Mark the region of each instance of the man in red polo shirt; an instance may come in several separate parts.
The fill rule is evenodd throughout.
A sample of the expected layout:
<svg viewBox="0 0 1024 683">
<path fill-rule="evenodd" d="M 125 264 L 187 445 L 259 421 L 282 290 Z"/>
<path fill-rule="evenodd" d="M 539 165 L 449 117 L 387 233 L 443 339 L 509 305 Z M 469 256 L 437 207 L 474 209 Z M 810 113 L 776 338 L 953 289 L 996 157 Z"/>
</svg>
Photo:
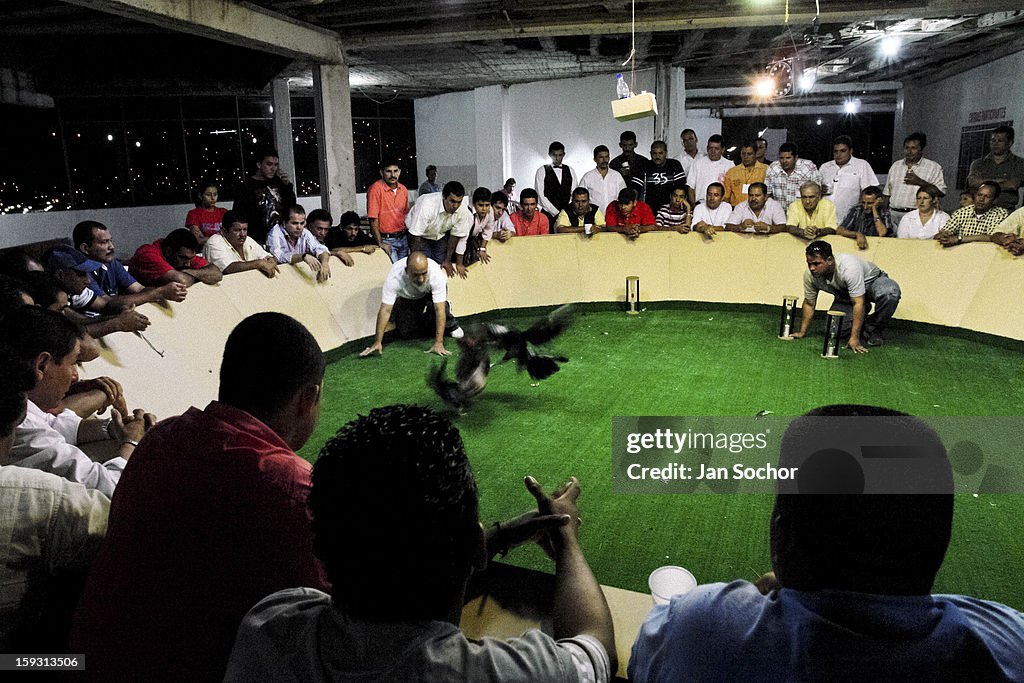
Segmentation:
<svg viewBox="0 0 1024 683">
<path fill-rule="evenodd" d="M 187 286 L 200 282 L 207 284 L 217 284 L 222 278 L 222 272 L 196 253 L 200 250 L 198 242 L 192 232 L 186 228 L 180 228 L 171 232 L 167 237 L 139 247 L 129 263 L 129 271 L 139 282 L 148 287 L 157 287 L 169 282 L 178 282 Z"/>
<path fill-rule="evenodd" d="M 402 170 L 394 160 L 383 160 L 380 165 L 381 179 L 372 184 L 367 191 L 367 212 L 372 230 L 377 243 L 390 258 L 393 263 L 409 255 L 405 218 L 409 208 L 408 189 L 398 181 Z"/>
<path fill-rule="evenodd" d="M 290 587 L 315 587 L 328 591 L 327 580 L 313 552 L 313 540 L 306 500 L 311 484 L 311 465 L 294 453 L 307 442 L 319 417 L 324 368 L 323 352 L 311 334 L 298 321 L 279 313 L 264 312 L 245 318 L 230 334 L 223 349 L 218 400 L 163 421 L 149 430 L 136 448 L 122 476 L 111 508 L 106 538 L 94 562 L 75 620 L 72 651 L 85 653 L 93 680 L 158 681 L 222 681 L 239 622 L 250 608 L 268 594 Z"/>
<path fill-rule="evenodd" d="M 642 201 L 638 201 L 636 190 L 629 188 L 619 191 L 618 200 L 610 203 L 605 214 L 607 227 L 635 239 L 642 233 L 656 230 L 655 218 L 649 205 Z"/>
<path fill-rule="evenodd" d="M 550 234 L 550 223 L 545 215 L 538 211 L 539 203 L 539 196 L 536 190 L 529 188 L 522 190 L 520 196 L 520 202 L 521 210 L 511 214 L 510 218 L 516 230 L 517 236 L 544 235 Z"/>
</svg>

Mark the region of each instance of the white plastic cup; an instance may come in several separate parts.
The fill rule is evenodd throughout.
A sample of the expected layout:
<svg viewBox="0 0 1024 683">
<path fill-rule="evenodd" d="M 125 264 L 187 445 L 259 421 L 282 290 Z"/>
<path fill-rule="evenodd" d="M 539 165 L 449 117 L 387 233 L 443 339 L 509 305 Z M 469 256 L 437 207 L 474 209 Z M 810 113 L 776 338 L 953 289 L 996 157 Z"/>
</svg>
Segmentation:
<svg viewBox="0 0 1024 683">
<path fill-rule="evenodd" d="M 649 585 L 654 605 L 668 604 L 673 596 L 687 593 L 697 586 L 697 580 L 691 572 L 684 568 L 677 566 L 664 566 L 656 569 L 649 575 Z"/>
<path fill-rule="evenodd" d="M 591 235 L 592 233 L 592 224 L 584 224 L 585 235 Z"/>
</svg>

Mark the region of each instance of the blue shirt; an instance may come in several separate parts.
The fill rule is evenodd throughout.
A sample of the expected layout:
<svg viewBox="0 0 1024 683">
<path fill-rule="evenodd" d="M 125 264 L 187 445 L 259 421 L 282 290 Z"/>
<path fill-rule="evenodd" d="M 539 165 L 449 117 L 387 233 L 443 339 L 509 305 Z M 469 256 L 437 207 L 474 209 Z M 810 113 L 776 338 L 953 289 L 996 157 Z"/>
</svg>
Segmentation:
<svg viewBox="0 0 1024 683">
<path fill-rule="evenodd" d="M 125 266 L 115 258 L 107 267 L 92 273 L 89 280 L 88 287 L 99 296 L 115 296 L 127 293 L 128 288 L 137 281 L 127 270 Z"/>
<path fill-rule="evenodd" d="M 957 595 L 889 596 L 839 591 L 804 592 L 786 588 L 763 597 L 749 581 L 701 585 L 689 593 L 673 598 L 670 604 L 655 606 L 648 616 L 633 647 L 628 673 L 633 682 L 665 681 L 928 680 L 1024 680 L 1024 614 L 997 603 Z"/>
</svg>

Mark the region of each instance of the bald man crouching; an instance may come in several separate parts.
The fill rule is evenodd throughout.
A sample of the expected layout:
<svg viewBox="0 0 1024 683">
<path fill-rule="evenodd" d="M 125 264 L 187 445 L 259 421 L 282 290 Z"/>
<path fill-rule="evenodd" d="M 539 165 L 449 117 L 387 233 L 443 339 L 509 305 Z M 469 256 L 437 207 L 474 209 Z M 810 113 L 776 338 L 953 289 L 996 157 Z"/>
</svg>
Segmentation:
<svg viewBox="0 0 1024 683">
<path fill-rule="evenodd" d="M 414 251 L 406 258 L 401 259 L 393 264 L 383 286 L 382 301 L 377 317 L 375 341 L 359 355 L 363 357 L 376 353 L 382 355 L 384 334 L 393 313 L 398 336 L 408 338 L 429 335 L 432 328 L 434 335 L 434 343 L 428 351 L 443 356 L 451 355 L 444 347 L 444 336 L 446 332 L 456 339 L 463 337 L 463 331 L 458 322 L 451 314 L 447 298 L 447 277 L 438 264 L 427 258 L 423 252 Z"/>
</svg>

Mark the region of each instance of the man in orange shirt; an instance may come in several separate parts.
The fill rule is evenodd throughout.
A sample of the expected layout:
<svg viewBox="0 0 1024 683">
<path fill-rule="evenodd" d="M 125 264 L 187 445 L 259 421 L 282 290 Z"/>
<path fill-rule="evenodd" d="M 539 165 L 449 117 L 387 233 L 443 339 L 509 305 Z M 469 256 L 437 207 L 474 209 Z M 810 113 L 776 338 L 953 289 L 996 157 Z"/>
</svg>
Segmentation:
<svg viewBox="0 0 1024 683">
<path fill-rule="evenodd" d="M 367 191 L 367 211 L 372 231 L 377 243 L 390 258 L 393 263 L 409 255 L 405 217 L 409 209 L 408 189 L 399 182 L 401 170 L 397 163 L 391 160 L 382 160 L 380 167 L 381 179 L 372 184 Z"/>
<path fill-rule="evenodd" d="M 764 182 L 768 166 L 758 161 L 756 157 L 756 142 L 743 142 L 740 151 L 741 163 L 726 172 L 724 176 L 723 184 L 725 188 L 725 199 L 731 206 L 735 207 L 748 199 L 748 189 L 751 184 Z"/>
<path fill-rule="evenodd" d="M 510 218 L 516 230 L 517 236 L 544 235 L 550 234 L 550 223 L 544 214 L 538 212 L 539 198 L 537 191 L 531 188 L 525 188 L 520 195 L 521 210 L 511 214 Z"/>
</svg>

